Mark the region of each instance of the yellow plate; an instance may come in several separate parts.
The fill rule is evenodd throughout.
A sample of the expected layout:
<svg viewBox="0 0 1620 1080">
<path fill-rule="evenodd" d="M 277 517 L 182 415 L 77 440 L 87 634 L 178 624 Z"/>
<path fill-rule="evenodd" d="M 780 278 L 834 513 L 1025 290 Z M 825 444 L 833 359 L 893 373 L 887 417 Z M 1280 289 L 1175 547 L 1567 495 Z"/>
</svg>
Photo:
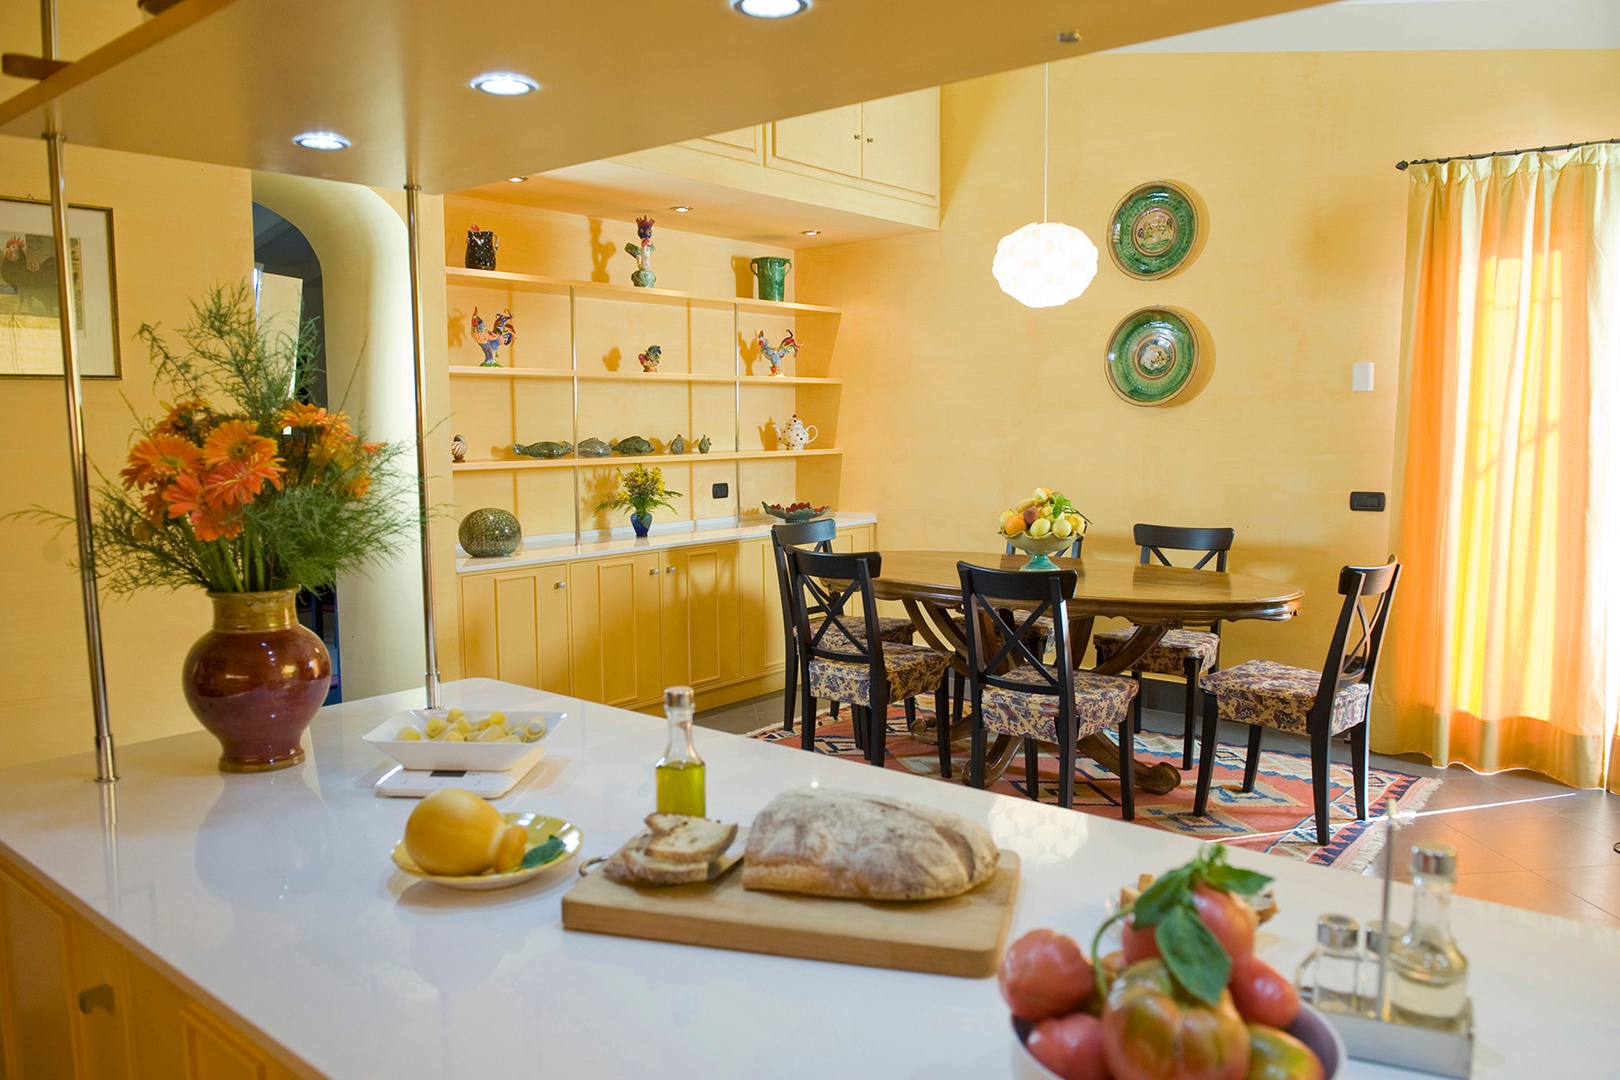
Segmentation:
<svg viewBox="0 0 1620 1080">
<path fill-rule="evenodd" d="M 504 813 L 506 823 L 523 825 L 528 831 L 525 854 L 554 837 L 562 839 L 563 849 L 559 855 L 543 865 L 500 873 L 489 872 L 468 876 L 435 875 L 424 872 L 409 855 L 403 840 L 397 843 L 392 852 L 393 862 L 407 874 L 451 888 L 478 891 L 509 887 L 530 880 L 563 863 L 577 853 L 582 843 L 582 834 L 576 826 L 562 819 L 529 813 Z"/>
</svg>

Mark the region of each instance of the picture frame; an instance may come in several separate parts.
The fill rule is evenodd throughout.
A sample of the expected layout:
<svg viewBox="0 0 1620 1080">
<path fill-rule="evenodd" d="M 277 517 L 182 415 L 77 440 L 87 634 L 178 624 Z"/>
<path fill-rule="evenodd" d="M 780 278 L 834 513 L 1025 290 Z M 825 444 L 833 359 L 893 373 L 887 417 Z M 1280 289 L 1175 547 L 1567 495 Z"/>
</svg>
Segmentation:
<svg viewBox="0 0 1620 1080">
<path fill-rule="evenodd" d="M 50 203 L 33 200 L 0 197 L 0 377 L 49 378 L 64 375 Z M 120 378 L 112 212 L 110 208 L 69 205 L 68 222 L 75 273 L 80 375 L 85 378 Z"/>
</svg>

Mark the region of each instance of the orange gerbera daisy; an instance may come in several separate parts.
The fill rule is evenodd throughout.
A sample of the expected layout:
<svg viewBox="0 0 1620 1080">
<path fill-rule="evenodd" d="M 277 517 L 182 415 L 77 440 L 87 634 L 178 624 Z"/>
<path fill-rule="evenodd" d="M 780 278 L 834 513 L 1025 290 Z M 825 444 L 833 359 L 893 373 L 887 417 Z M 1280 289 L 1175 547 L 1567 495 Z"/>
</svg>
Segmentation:
<svg viewBox="0 0 1620 1080">
<path fill-rule="evenodd" d="M 125 488 L 167 482 L 181 476 L 194 474 L 200 470 L 203 460 L 201 451 L 189 441 L 176 435 L 164 433 L 155 433 L 136 444 L 129 453 L 129 465 L 121 471 Z"/>
<path fill-rule="evenodd" d="M 179 435 L 196 441 L 206 435 L 215 422 L 212 411 L 206 402 L 200 399 L 188 399 L 173 405 L 163 403 L 168 414 L 154 427 L 154 432 Z"/>
<path fill-rule="evenodd" d="M 243 532 L 243 525 L 239 513 L 224 518 L 219 512 L 204 512 L 190 513 L 189 520 L 198 539 L 205 542 L 217 540 L 231 540 L 237 538 Z"/>
<path fill-rule="evenodd" d="M 169 518 L 180 518 L 205 509 L 205 491 L 201 478 L 194 474 L 188 473 L 180 476 L 172 483 L 162 490 L 161 497 L 167 508 Z"/>
<path fill-rule="evenodd" d="M 202 448 L 203 461 L 211 465 L 230 463 L 257 466 L 271 461 L 275 457 L 276 445 L 274 440 L 258 435 L 256 424 L 246 420 L 231 420 L 222 424 L 211 432 Z"/>
<path fill-rule="evenodd" d="M 209 472 L 205 488 L 205 497 L 209 506 L 217 510 L 244 505 L 252 501 L 268 484 L 280 489 L 282 477 L 282 466 L 271 461 L 249 462 L 229 461 Z"/>
<path fill-rule="evenodd" d="M 146 492 L 142 497 L 142 503 L 147 519 L 154 525 L 161 527 L 168 519 L 167 508 L 162 491 L 155 488 Z"/>
<path fill-rule="evenodd" d="M 275 422 L 281 428 L 316 428 L 331 433 L 346 434 L 349 429 L 348 419 L 344 413 L 329 413 L 325 408 L 305 403 L 296 403 L 285 407 L 276 415 Z"/>
</svg>

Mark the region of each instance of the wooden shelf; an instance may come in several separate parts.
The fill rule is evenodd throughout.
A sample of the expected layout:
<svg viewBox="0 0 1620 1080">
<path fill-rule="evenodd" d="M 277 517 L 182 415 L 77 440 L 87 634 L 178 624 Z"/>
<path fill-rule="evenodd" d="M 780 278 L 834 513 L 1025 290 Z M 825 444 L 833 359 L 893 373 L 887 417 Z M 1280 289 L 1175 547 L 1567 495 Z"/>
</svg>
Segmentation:
<svg viewBox="0 0 1620 1080">
<path fill-rule="evenodd" d="M 460 365 L 451 365 L 448 369 L 450 375 L 460 377 L 570 380 L 643 382 L 649 380 L 674 383 L 737 384 L 745 386 L 822 385 L 842 386 L 843 379 L 808 377 L 733 376 L 696 373 L 662 372 L 651 374 L 636 371 L 624 372 L 576 372 L 568 369 L 500 368 Z"/>
<path fill-rule="evenodd" d="M 808 449 L 800 451 L 765 450 L 732 452 L 716 451 L 704 454 L 695 451 L 677 455 L 668 453 L 631 456 L 612 455 L 600 458 L 569 458 L 502 461 L 479 461 L 456 463 L 451 466 L 453 472 L 471 471 L 504 471 L 551 468 L 579 468 L 629 464 L 656 459 L 658 463 L 702 461 L 732 461 L 774 459 L 790 459 L 842 455 L 841 449 Z"/>
<path fill-rule="evenodd" d="M 610 283 L 577 281 L 567 279 L 510 272 L 455 268 L 446 268 L 447 284 L 479 287 L 502 286 L 519 291 L 559 294 L 571 292 L 574 296 L 632 302 L 693 303 L 735 307 L 740 311 L 769 314 L 791 314 L 842 315 L 839 309 L 817 305 L 759 300 L 745 297 L 722 297 L 661 288 L 640 288 Z"/>
</svg>

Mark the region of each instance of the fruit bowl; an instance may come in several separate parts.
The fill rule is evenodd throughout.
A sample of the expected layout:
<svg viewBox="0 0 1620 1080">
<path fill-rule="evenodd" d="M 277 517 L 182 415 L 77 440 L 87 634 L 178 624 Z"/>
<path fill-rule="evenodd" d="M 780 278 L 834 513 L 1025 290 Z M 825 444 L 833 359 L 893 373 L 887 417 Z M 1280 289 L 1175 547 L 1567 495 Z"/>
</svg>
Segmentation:
<svg viewBox="0 0 1620 1080">
<path fill-rule="evenodd" d="M 1342 1064 L 1347 1056 L 1346 1048 L 1338 1032 L 1319 1011 L 1309 1004 L 1301 1003 L 1300 1013 L 1287 1031 L 1312 1050 L 1322 1063 L 1325 1080 L 1333 1080 L 1340 1075 Z M 1012 1073 L 1016 1080 L 1062 1080 L 1031 1055 L 1024 1043 L 1030 1027 L 1029 1023 L 1014 1017 L 1012 1021 Z"/>
<path fill-rule="evenodd" d="M 1049 535 L 1041 538 L 1035 538 L 1023 533 L 1016 536 L 1004 537 L 1013 547 L 1033 557 L 1019 569 L 1027 571 L 1043 571 L 1060 569 L 1049 557 L 1073 546 L 1076 539 L 1073 535 L 1061 538 Z"/>
<path fill-rule="evenodd" d="M 785 507 L 779 504 L 761 503 L 762 509 L 769 515 L 788 523 L 799 523 L 816 519 L 825 515 L 830 508 L 829 506 L 813 507 L 808 503 L 796 502 Z"/>
</svg>

